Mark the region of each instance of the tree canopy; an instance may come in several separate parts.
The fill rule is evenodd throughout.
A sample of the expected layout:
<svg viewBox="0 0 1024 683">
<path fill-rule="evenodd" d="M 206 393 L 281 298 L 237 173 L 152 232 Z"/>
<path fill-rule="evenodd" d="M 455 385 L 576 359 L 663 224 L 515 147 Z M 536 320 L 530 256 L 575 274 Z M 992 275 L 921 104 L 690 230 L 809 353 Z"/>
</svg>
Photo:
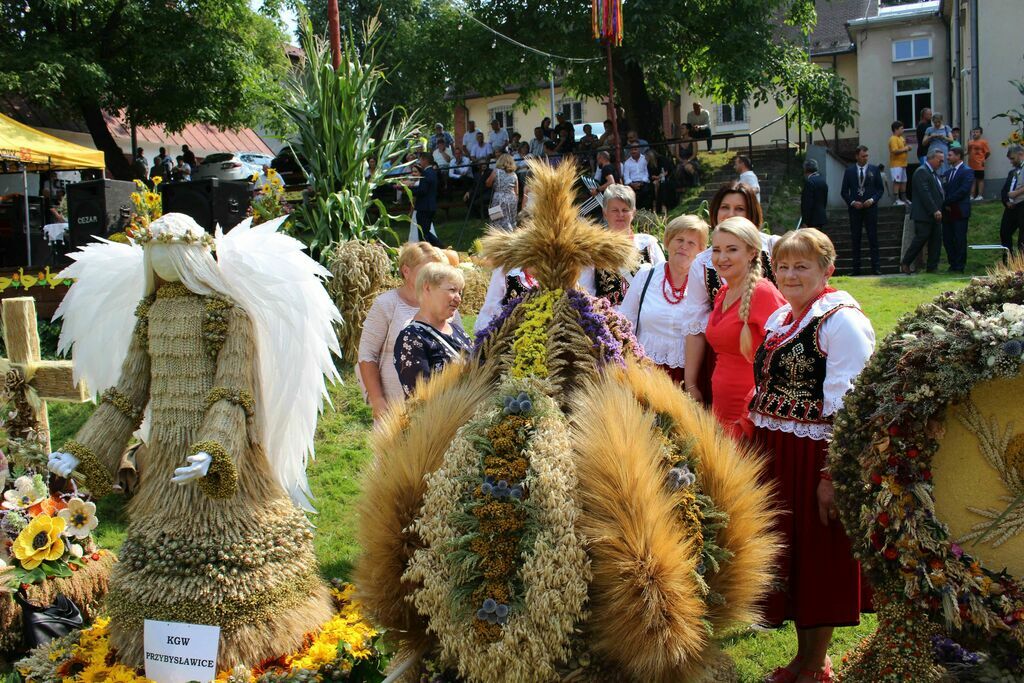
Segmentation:
<svg viewBox="0 0 1024 683">
<path fill-rule="evenodd" d="M 118 176 L 128 175 L 128 164 L 103 122 L 102 110 L 123 111 L 138 125 L 159 125 L 176 132 L 191 123 L 203 122 L 229 128 L 246 127 L 268 122 L 278 111 L 272 104 L 281 96 L 280 82 L 289 66 L 283 48 L 286 39 L 280 27 L 271 19 L 252 10 L 245 0 L 21 0 L 0 4 L 0 91 L 14 93 L 53 110 L 83 117 L 97 147 L 105 152 L 108 167 Z"/>
<path fill-rule="evenodd" d="M 625 108 L 628 118 L 650 136 L 659 128 L 661 103 L 677 98 L 682 87 L 721 102 L 782 102 L 800 95 L 809 124 L 852 126 L 850 89 L 839 76 L 810 63 L 803 45 L 816 20 L 813 0 L 633 0 L 623 3 L 625 33 L 622 47 L 613 51 L 617 101 Z M 591 3 L 584 0 L 522 0 L 512 3 L 489 0 L 460 0 L 457 7 L 446 0 L 340 0 L 342 22 L 358 23 L 379 11 L 385 28 L 393 34 L 385 58 L 394 69 L 389 95 L 404 97 L 404 104 L 432 113 L 444 110 L 444 93 L 450 88 L 455 95 L 471 91 L 486 95 L 502 93 L 507 85 L 519 86 L 522 100 L 544 96 L 537 89 L 554 66 L 567 89 L 584 96 L 607 97 L 607 71 L 604 61 L 577 63 L 553 60 L 506 43 L 464 16 L 466 11 L 503 34 L 532 47 L 564 57 L 602 58 L 605 50 L 591 35 Z M 325 17 L 326 0 L 306 0 L 312 17 Z"/>
</svg>

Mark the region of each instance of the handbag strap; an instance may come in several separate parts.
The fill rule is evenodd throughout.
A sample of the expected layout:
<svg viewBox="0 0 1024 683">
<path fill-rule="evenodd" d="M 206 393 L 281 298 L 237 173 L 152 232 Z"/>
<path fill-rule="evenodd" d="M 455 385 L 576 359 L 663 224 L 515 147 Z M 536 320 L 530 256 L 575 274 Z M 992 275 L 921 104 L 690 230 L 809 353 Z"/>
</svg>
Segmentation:
<svg viewBox="0 0 1024 683">
<path fill-rule="evenodd" d="M 640 326 L 640 315 L 647 291 L 651 282 L 656 266 L 651 268 L 641 293 L 634 332 L 634 335 L 639 336 Z"/>
</svg>

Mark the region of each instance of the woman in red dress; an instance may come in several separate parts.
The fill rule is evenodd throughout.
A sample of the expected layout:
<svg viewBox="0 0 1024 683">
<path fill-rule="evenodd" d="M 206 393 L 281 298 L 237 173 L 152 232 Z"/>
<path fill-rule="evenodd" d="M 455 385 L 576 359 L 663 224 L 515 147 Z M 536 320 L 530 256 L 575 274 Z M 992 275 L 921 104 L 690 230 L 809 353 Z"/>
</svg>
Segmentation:
<svg viewBox="0 0 1024 683">
<path fill-rule="evenodd" d="M 816 229 L 806 228 L 785 234 L 772 250 L 777 283 L 787 303 L 765 322 L 766 336 L 754 360 L 756 391 L 750 407 L 756 442 L 768 456 L 767 476 L 773 481 L 782 513 L 777 518 L 777 528 L 785 541 L 776 573 L 785 588 L 766 597 L 764 618 L 768 625 L 781 625 L 786 619 L 795 621 L 798 639 L 797 652 L 788 666 L 778 668 L 765 680 L 770 683 L 805 683 L 834 680 L 827 652 L 834 627 L 858 624 L 861 610 L 861 573 L 834 505 L 834 492 L 830 476 L 824 468 L 835 413 L 842 407 L 843 398 L 874 349 L 874 333 L 870 323 L 850 294 L 828 288 L 828 280 L 834 271 L 835 249 L 828 237 Z"/>
<path fill-rule="evenodd" d="M 712 259 L 715 269 L 726 282 L 717 293 L 705 332 L 706 339 L 716 357 L 712 381 L 712 411 L 726 431 L 736 438 L 753 434 L 748 417 L 748 406 L 754 389 L 753 356 L 764 337 L 764 323 L 786 301 L 771 282 L 763 276 L 761 256 L 762 242 L 758 229 L 746 218 L 735 216 L 719 223 L 712 234 Z"/>
<path fill-rule="evenodd" d="M 704 333 L 717 294 L 723 283 L 723 279 L 712 264 L 712 251 L 710 247 L 698 254 L 691 266 L 683 308 L 685 343 L 685 387 L 694 399 L 706 405 L 712 402 L 711 382 L 714 366 L 714 353 L 708 347 Z M 719 223 L 733 216 L 743 216 L 759 227 L 763 221 L 762 210 L 756 194 L 750 186 L 734 181 L 722 185 L 710 202 L 710 223 L 712 230 Z M 771 247 L 778 238 L 761 232 L 762 273 L 771 279 L 770 256 Z"/>
</svg>

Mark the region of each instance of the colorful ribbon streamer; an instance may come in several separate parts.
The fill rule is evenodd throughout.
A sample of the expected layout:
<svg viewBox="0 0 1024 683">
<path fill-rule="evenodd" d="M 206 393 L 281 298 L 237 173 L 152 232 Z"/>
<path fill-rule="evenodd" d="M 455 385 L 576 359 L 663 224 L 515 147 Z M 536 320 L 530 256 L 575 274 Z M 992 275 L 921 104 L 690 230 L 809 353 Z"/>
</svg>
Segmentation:
<svg viewBox="0 0 1024 683">
<path fill-rule="evenodd" d="M 623 28 L 621 0 L 593 0 L 592 9 L 592 23 L 593 35 L 595 39 L 608 42 L 613 46 L 621 46 L 623 37 Z"/>
</svg>

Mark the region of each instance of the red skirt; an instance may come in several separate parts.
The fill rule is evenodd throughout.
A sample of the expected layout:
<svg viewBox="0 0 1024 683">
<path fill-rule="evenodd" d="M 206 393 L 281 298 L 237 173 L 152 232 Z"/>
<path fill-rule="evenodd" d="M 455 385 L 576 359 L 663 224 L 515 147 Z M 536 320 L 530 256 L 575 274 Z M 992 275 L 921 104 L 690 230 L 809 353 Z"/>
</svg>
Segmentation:
<svg viewBox="0 0 1024 683">
<path fill-rule="evenodd" d="M 870 587 L 862 578 L 859 563 L 853 558 L 850 542 L 840 522 L 832 519 L 827 526 L 820 522 L 816 492 L 828 450 L 828 442 L 799 437 L 789 433 L 757 427 L 754 438 L 767 457 L 766 479 L 774 484 L 780 514 L 776 519 L 776 529 L 781 535 L 784 545 L 778 557 L 776 571 L 777 590 L 767 595 L 762 604 L 765 624 L 777 626 L 788 620 L 793 620 L 798 629 L 857 625 L 861 611 L 870 611 Z"/>
</svg>

